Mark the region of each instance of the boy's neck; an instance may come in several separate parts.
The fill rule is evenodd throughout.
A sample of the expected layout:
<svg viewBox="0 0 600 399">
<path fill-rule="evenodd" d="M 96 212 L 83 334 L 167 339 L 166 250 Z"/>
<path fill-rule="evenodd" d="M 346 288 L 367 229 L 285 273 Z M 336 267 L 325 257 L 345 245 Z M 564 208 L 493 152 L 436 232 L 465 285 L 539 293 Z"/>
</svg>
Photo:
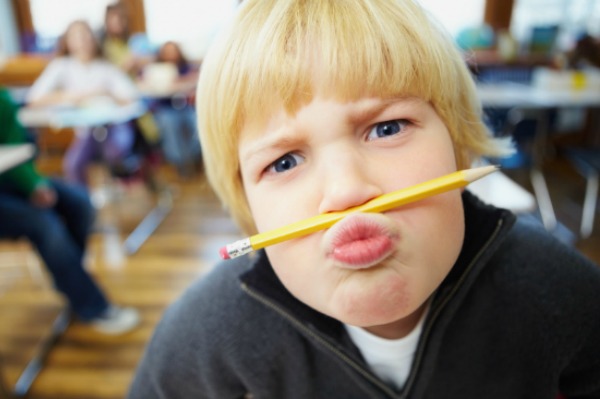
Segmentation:
<svg viewBox="0 0 600 399">
<path fill-rule="evenodd" d="M 405 337 L 412 332 L 415 327 L 416 327 L 428 306 L 428 301 L 427 301 L 419 307 L 416 311 L 406 317 L 388 324 L 366 327 L 363 328 L 370 333 L 385 339 L 400 339 Z"/>
</svg>

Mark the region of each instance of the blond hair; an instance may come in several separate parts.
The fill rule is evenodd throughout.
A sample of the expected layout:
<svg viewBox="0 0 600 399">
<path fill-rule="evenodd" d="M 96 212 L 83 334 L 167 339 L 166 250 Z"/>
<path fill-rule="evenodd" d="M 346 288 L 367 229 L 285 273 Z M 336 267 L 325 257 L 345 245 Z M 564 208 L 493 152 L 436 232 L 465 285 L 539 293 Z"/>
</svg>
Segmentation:
<svg viewBox="0 0 600 399">
<path fill-rule="evenodd" d="M 197 107 L 206 173 L 213 188 L 242 230 L 249 235 L 256 231 L 246 199 L 239 169 L 238 150 L 239 133 L 246 122 L 266 120 L 270 112 L 283 105 L 291 114 L 318 94 L 344 101 L 355 100 L 362 97 L 378 97 L 385 98 L 415 96 L 423 99 L 432 105 L 446 125 L 453 140 L 458 169 L 468 167 L 474 159 L 484 155 L 501 155 L 507 148 L 492 138 L 482 120 L 481 110 L 473 80 L 461 55 L 448 35 L 436 26 L 424 11 L 413 0 L 244 0 L 233 23 L 215 42 L 204 60 L 197 93 Z"/>
</svg>

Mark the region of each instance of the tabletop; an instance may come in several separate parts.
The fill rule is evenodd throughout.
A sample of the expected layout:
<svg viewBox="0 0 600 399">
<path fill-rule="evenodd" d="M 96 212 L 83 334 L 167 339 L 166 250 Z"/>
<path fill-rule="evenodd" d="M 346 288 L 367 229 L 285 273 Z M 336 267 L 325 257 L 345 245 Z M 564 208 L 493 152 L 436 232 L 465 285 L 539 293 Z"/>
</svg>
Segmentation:
<svg viewBox="0 0 600 399">
<path fill-rule="evenodd" d="M 194 94 L 197 86 L 197 80 L 180 80 L 164 85 L 157 85 L 143 79 L 136 82 L 139 91 L 144 97 L 152 99 L 163 98 L 170 98 L 176 96 L 188 96 Z"/>
<path fill-rule="evenodd" d="M 517 214 L 533 212 L 537 207 L 535 196 L 507 176 L 501 172 L 495 172 L 468 185 L 467 189 L 479 197 L 484 202 L 501 208 L 508 209 Z"/>
<path fill-rule="evenodd" d="M 33 157 L 35 152 L 35 148 L 33 144 L 19 144 L 17 145 L 0 145 L 0 173 L 5 171 L 22 163 Z"/>
<path fill-rule="evenodd" d="M 123 123 L 136 118 L 142 115 L 148 110 L 141 100 L 127 105 L 118 105 L 109 102 L 92 104 L 83 107 L 67 106 L 35 107 L 24 107 L 19 110 L 18 117 L 21 123 L 27 127 L 50 127 L 58 129 L 62 128 L 73 127 L 97 126 L 109 124 Z"/>
<path fill-rule="evenodd" d="M 577 90 L 573 89 L 553 89 L 529 85 L 513 83 L 501 83 L 497 84 L 478 84 L 477 89 L 480 100 L 484 107 L 507 107 L 505 108 L 520 107 L 550 108 L 559 107 L 600 107 L 600 90 L 586 89 Z"/>
</svg>

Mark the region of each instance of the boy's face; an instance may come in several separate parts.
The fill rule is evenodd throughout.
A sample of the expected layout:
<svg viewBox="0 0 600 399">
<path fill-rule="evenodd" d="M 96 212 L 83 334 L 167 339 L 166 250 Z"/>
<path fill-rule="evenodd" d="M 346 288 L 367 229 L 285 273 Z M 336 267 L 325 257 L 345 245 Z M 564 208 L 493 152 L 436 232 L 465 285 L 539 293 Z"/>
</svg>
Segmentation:
<svg viewBox="0 0 600 399">
<path fill-rule="evenodd" d="M 249 205 L 258 229 L 262 232 L 326 212 L 339 211 L 361 204 L 380 195 L 456 171 L 452 140 L 443 122 L 429 104 L 416 98 L 386 100 L 368 99 L 347 103 L 317 97 L 292 116 L 281 109 L 275 111 L 264 125 L 247 123 L 241 131 L 239 153 L 243 181 Z M 317 310 L 348 324 L 364 327 L 378 335 L 402 336 L 413 323 L 416 314 L 445 277 L 458 257 L 464 237 L 463 207 L 459 190 L 454 190 L 381 214 L 362 214 L 349 216 L 329 229 L 269 247 L 266 251 L 276 273 L 287 289 L 300 300 Z"/>
</svg>

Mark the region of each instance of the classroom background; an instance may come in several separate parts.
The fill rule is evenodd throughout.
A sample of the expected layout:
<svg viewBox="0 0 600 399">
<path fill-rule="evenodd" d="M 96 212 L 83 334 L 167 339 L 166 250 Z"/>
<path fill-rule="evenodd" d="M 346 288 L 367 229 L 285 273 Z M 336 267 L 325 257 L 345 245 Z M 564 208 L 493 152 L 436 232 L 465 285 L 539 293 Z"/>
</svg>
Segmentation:
<svg viewBox="0 0 600 399">
<path fill-rule="evenodd" d="M 163 311 L 191 284 L 219 261 L 219 248 L 242 237 L 216 199 L 203 175 L 202 150 L 195 125 L 194 92 L 198 75 L 202 73 L 202 59 L 218 30 L 227 24 L 242 0 L 120 0 L 0 0 L 0 86 L 8 88 L 19 109 L 19 118 L 30 134 L 36 167 L 45 175 L 63 177 L 65 154 L 76 139 L 78 126 L 88 126 L 98 143 L 106 139 L 108 126 L 120 121 L 131 121 L 136 139 L 129 155 L 116 165 L 98 156 L 85 169 L 90 196 L 98 213 L 86 256 L 85 267 L 117 302 L 139 309 L 142 320 L 138 328 L 121 336 L 105 336 L 60 318 L 65 303 L 52 287 L 43 265 L 30 243 L 23 239 L 0 239 L 0 397 L 13 395 L 35 399 L 123 399 L 138 361 Z M 486 161 L 502 165 L 502 179 L 472 188 L 488 201 L 534 217 L 555 236 L 600 264 L 600 222 L 597 217 L 598 178 L 600 163 L 600 0 L 420 0 L 459 45 L 476 81 L 491 132 L 512 137 L 518 151 L 511 157 Z M 29 90 L 55 55 L 60 37 L 74 20 L 86 20 L 100 43 L 108 43 L 107 57 L 126 72 L 140 94 L 138 100 L 126 108 L 102 98 L 70 109 L 32 109 L 26 101 Z M 124 29 L 110 40 L 106 16 L 107 5 L 118 4 Z M 0 145 L 0 165 L 9 158 Z"/>
</svg>

